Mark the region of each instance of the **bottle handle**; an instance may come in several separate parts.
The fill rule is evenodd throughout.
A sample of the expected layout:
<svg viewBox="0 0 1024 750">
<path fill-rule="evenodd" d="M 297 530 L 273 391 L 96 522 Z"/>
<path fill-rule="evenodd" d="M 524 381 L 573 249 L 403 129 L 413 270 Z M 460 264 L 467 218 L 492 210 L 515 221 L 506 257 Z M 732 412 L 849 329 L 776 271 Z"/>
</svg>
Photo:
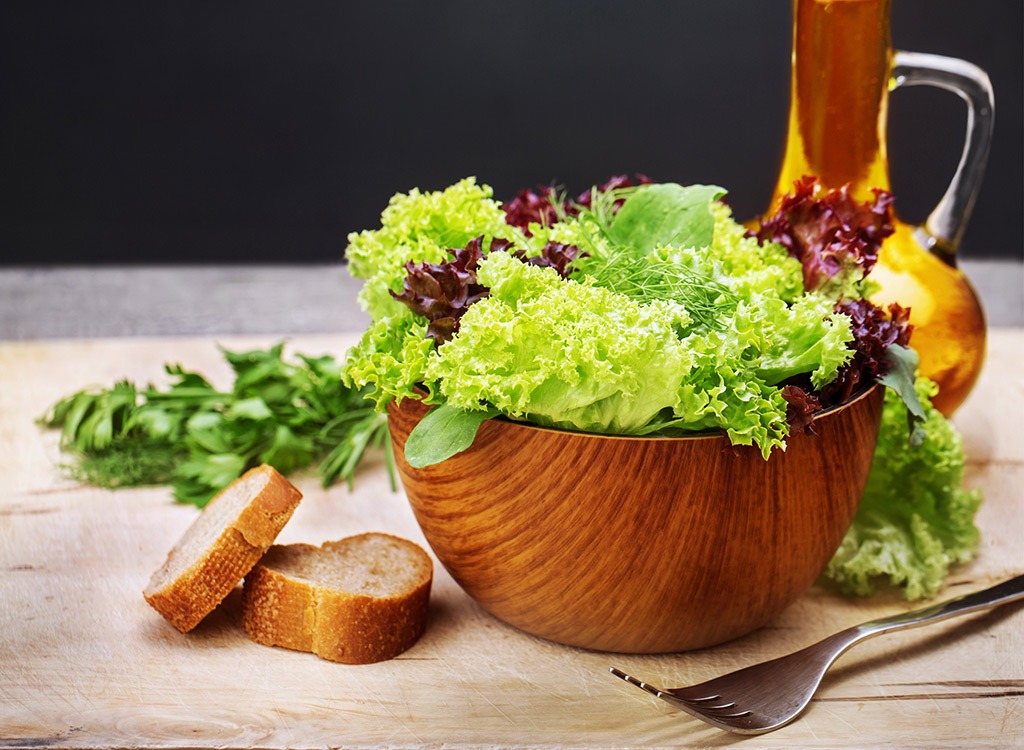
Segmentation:
<svg viewBox="0 0 1024 750">
<path fill-rule="evenodd" d="M 914 231 L 917 241 L 951 266 L 956 266 L 956 254 L 979 190 L 989 154 L 992 137 L 994 113 L 994 94 L 988 75 L 978 66 L 960 59 L 932 54 L 895 51 L 889 85 L 890 91 L 902 86 L 930 85 L 956 93 L 967 104 L 968 113 L 964 148 L 956 171 L 946 191 L 923 225 Z"/>
</svg>

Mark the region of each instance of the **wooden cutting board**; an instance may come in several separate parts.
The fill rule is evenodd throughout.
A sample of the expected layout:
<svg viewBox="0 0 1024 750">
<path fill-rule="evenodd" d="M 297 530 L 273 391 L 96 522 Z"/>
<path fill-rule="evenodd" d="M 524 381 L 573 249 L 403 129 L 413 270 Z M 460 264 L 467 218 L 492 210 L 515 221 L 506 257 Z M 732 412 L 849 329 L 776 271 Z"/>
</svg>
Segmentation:
<svg viewBox="0 0 1024 750">
<path fill-rule="evenodd" d="M 272 339 L 211 339 L 138 339 L 0 344 L 0 747 L 260 747 L 581 747 L 705 747 L 731 744 L 739 739 L 691 719 L 608 674 L 612 665 L 665 686 L 696 682 L 738 667 L 787 653 L 857 622 L 914 608 L 894 594 L 851 601 L 815 587 L 767 628 L 724 646 L 680 655 L 634 656 L 595 653 L 544 642 L 510 628 L 480 610 L 438 566 L 428 631 L 417 645 L 394 661 L 350 667 L 250 642 L 240 627 L 238 590 L 191 634 L 181 635 L 149 608 L 140 592 L 197 510 L 173 503 L 167 489 L 104 491 L 76 484 L 62 476 L 56 434 L 40 430 L 33 421 L 56 399 L 89 384 L 108 385 L 120 378 L 160 382 L 163 362 L 179 362 L 224 384 L 230 381 L 217 347 L 264 346 Z M 774 733 L 742 740 L 745 747 L 922 747 L 971 748 L 1024 746 L 1024 606 L 1010 607 L 869 641 L 840 658 L 802 719 Z M 993 330 L 983 380 L 957 417 L 971 459 L 967 482 L 987 496 L 978 520 L 985 537 L 976 560 L 954 571 L 944 597 L 974 591 L 1024 569 L 1024 440 L 1024 381 L 1021 364 L 1024 330 Z M 280 540 L 318 542 L 368 530 L 388 531 L 424 543 L 402 493 L 390 490 L 381 456 L 373 456 L 362 468 L 351 493 L 344 485 L 324 490 L 312 475 L 296 479 L 306 496 Z M 352 337 L 296 337 L 290 350 L 341 355 Z"/>
</svg>

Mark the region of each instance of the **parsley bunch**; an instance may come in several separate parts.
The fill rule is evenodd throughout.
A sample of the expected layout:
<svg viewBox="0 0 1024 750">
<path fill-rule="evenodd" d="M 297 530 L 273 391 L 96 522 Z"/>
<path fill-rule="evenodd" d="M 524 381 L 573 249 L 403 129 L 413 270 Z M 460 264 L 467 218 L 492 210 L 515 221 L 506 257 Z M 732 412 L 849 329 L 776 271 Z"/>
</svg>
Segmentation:
<svg viewBox="0 0 1024 750">
<path fill-rule="evenodd" d="M 341 364 L 331 356 L 309 357 L 299 354 L 294 362 L 284 360 L 282 343 L 269 349 L 244 352 L 221 351 L 236 375 L 231 391 L 218 391 L 203 376 L 176 365 L 164 365 L 171 382 L 168 388 L 140 387 L 124 379 L 108 389 L 82 390 L 56 403 L 40 421 L 44 426 L 61 429 L 61 449 L 78 457 L 67 469 L 75 479 L 106 488 L 170 484 L 176 500 L 202 507 L 221 489 L 254 465 L 267 463 L 286 474 L 318 462 L 317 470 L 325 487 L 345 478 L 351 484 L 355 468 L 368 448 L 386 446 L 387 423 L 359 389 L 346 387 L 341 381 Z M 391 454 L 386 450 L 387 459 L 391 470 Z"/>
</svg>

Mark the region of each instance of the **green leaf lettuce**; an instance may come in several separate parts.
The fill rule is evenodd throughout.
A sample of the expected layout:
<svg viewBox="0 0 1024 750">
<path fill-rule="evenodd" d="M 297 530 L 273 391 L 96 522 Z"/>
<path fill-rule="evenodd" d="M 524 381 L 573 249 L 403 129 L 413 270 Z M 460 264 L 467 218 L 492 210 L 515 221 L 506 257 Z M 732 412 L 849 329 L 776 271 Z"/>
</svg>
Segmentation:
<svg viewBox="0 0 1024 750">
<path fill-rule="evenodd" d="M 358 301 L 374 320 L 391 316 L 403 317 L 411 314 L 406 307 L 391 298 L 388 290 L 400 291 L 405 274 L 403 266 L 407 261 L 437 263 L 446 259 L 446 249 L 463 247 L 472 238 L 482 234 L 513 239 L 518 237 L 518 232 L 507 224 L 501 204 L 493 199 L 493 191 L 489 186 L 477 184 L 474 178 L 466 178 L 441 191 L 424 192 L 414 189 L 405 194 L 396 194 L 382 213 L 380 228 L 350 234 L 345 254 L 352 277 L 365 280 Z"/>
<path fill-rule="evenodd" d="M 448 404 L 469 410 L 492 405 L 510 417 L 526 418 L 538 424 L 592 432 L 629 434 L 651 421 L 662 409 L 675 407 L 680 380 L 691 370 L 694 359 L 673 328 L 690 322 L 684 308 L 665 302 L 645 306 L 606 289 L 562 279 L 554 270 L 525 264 L 506 253 L 490 253 L 481 264 L 478 279 L 492 290 L 489 296 L 470 307 L 462 319 L 458 335 L 437 350 L 427 366 L 427 377 Z"/>
<path fill-rule="evenodd" d="M 965 459 L 962 441 L 954 426 L 931 405 L 930 398 L 937 390 L 933 382 L 918 377 L 916 391 L 926 416 L 921 429 L 923 436 L 917 446 L 911 444 L 906 406 L 896 392 L 887 388 L 880 435 L 864 495 L 854 521 L 824 574 L 848 593 L 863 595 L 871 594 L 882 580 L 901 588 L 908 600 L 935 596 L 952 565 L 972 559 L 981 536 L 973 521 L 982 499 L 980 493 L 962 487 Z"/>
<path fill-rule="evenodd" d="M 608 212 L 568 216 L 550 228 L 533 227 L 535 235 L 512 240 L 529 249 L 550 240 L 576 242 L 586 253 L 568 279 L 551 269 L 527 264 L 505 252 L 489 252 L 481 259 L 476 279 L 490 294 L 467 308 L 452 339 L 437 348 L 424 336 L 427 321 L 401 304 L 371 306 L 376 319 L 347 357 L 346 383 L 368 388 L 379 409 L 394 399 L 421 397 L 468 412 L 494 409 L 511 418 L 578 431 L 621 435 L 723 430 L 734 444 L 756 446 L 765 457 L 785 444 L 789 428 L 779 385 L 790 376 L 807 375 L 814 384 L 829 381 L 851 356 L 849 319 L 833 312 L 831 299 L 801 292 L 802 268 L 777 246 L 750 238 L 719 201 L 720 187 L 667 185 L 637 188 L 609 225 Z M 424 247 L 432 263 L 441 259 L 432 249 L 481 233 L 515 238 L 515 228 L 494 225 L 489 189 L 465 181 L 441 193 L 412 193 L 394 198 L 377 231 L 353 236 L 353 274 L 388 280 L 386 288 L 400 288 L 407 260 L 422 261 Z M 456 233 L 451 225 L 471 215 L 485 226 Z M 462 215 L 431 218 L 442 207 L 461 206 Z"/>
</svg>

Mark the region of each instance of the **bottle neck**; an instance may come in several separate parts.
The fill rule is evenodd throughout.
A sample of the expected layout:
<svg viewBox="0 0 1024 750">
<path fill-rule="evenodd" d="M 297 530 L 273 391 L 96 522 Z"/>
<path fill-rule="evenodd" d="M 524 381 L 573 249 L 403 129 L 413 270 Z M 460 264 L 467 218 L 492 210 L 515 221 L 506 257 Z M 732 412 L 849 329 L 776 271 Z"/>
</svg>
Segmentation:
<svg viewBox="0 0 1024 750">
<path fill-rule="evenodd" d="M 886 149 L 888 89 L 892 58 L 889 24 L 890 0 L 794 0 L 794 24 L 790 111 L 785 155 L 773 201 L 792 189 L 794 181 L 807 174 L 817 175 L 825 187 L 834 188 L 849 184 L 854 195 L 865 201 L 871 197 L 871 188 L 890 189 Z"/>
</svg>

